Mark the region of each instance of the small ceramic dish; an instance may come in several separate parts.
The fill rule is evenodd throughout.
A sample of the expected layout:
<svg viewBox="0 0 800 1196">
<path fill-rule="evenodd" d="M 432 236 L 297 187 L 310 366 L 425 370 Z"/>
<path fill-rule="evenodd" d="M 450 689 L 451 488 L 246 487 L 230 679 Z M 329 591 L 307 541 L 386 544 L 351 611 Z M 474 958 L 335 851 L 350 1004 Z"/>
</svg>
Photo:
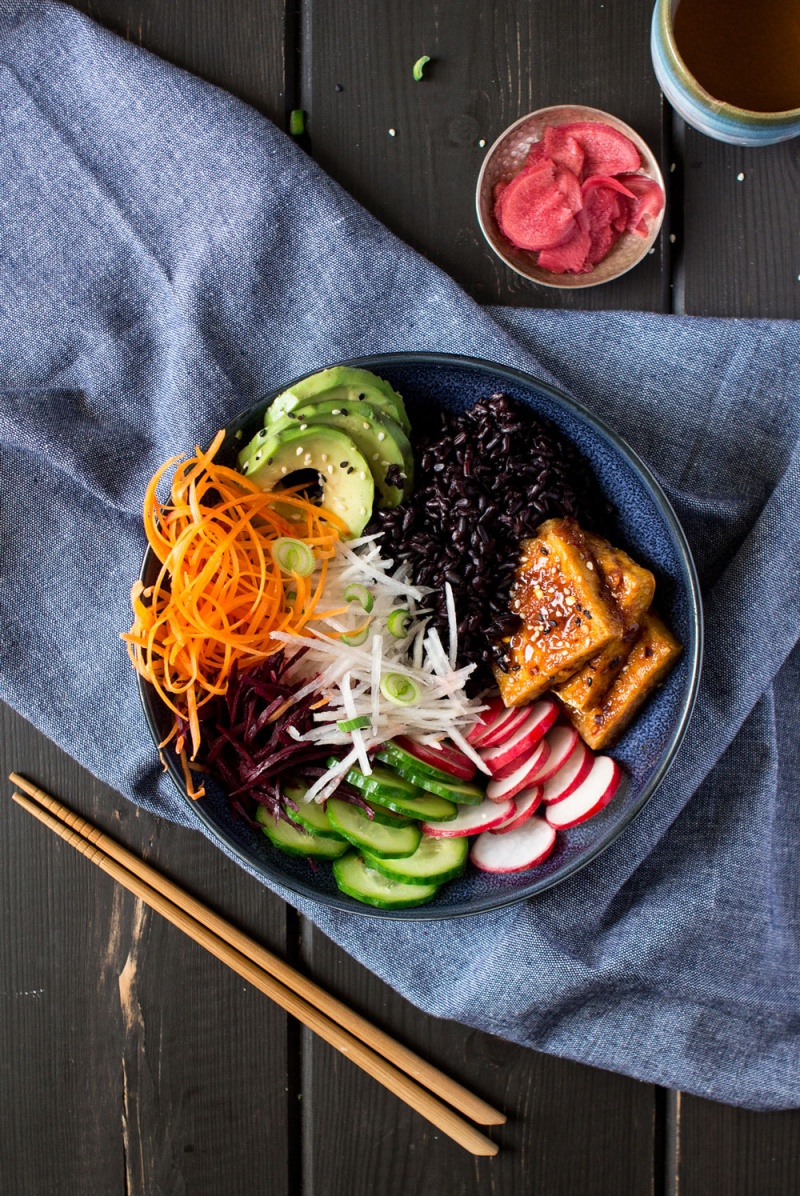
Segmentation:
<svg viewBox="0 0 800 1196">
<path fill-rule="evenodd" d="M 606 255 L 588 274 L 557 274 L 538 267 L 535 253 L 517 248 L 501 232 L 494 215 L 494 191 L 497 183 L 507 183 L 517 175 L 524 165 L 531 145 L 542 138 L 547 127 L 586 121 L 607 125 L 626 136 L 636 147 L 641 157 L 640 172 L 657 182 L 664 192 L 663 177 L 657 161 L 647 144 L 631 127 L 609 113 L 581 105 L 557 105 L 538 110 L 520 118 L 500 135 L 488 151 L 478 178 L 476 196 L 477 215 L 482 232 L 494 252 L 515 272 L 541 285 L 553 288 L 574 289 L 593 287 L 619 277 L 634 267 L 648 254 L 659 234 L 663 220 L 664 209 L 650 224 L 647 237 L 626 231 Z"/>
</svg>

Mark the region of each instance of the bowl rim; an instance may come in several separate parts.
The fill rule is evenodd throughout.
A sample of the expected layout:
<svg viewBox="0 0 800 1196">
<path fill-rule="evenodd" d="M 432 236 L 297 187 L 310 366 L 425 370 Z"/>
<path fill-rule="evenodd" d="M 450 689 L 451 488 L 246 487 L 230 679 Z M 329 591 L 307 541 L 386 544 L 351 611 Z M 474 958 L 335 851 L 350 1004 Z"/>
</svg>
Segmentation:
<svg viewBox="0 0 800 1196">
<path fill-rule="evenodd" d="M 671 533 L 688 585 L 690 641 L 686 648 L 689 671 L 678 722 L 650 778 L 621 825 L 611 828 L 579 858 L 554 875 L 533 879 L 530 884 L 505 895 L 498 893 L 470 902 L 469 908 L 424 906 L 390 910 L 365 905 L 339 893 L 321 893 L 302 880 L 275 874 L 270 866 L 254 859 L 229 835 L 218 827 L 201 800 L 188 797 L 182 772 L 173 753 L 163 752 L 162 759 L 180 796 L 209 832 L 245 870 L 302 898 L 343 912 L 368 917 L 405 921 L 435 921 L 475 915 L 509 907 L 536 896 L 568 880 L 600 856 L 628 828 L 656 792 L 671 766 L 687 730 L 696 701 L 702 665 L 704 631 L 701 593 L 697 572 L 686 537 L 668 498 L 654 474 L 638 454 L 603 420 L 557 387 L 519 369 L 486 359 L 457 354 L 406 351 L 339 359 L 303 373 L 260 397 L 226 425 L 226 430 L 245 421 L 249 414 L 306 376 L 337 365 L 370 369 L 374 372 L 395 365 L 459 366 L 486 371 L 515 383 L 544 390 L 550 399 L 582 420 L 613 445 L 628 462 L 652 496 Z M 154 690 L 137 671 L 136 676 L 141 706 L 154 744 L 158 750 L 160 737 L 152 702 Z M 142 560 L 139 577 L 144 582 L 154 554 L 148 544 Z"/>
<path fill-rule="evenodd" d="M 479 227 L 489 247 L 511 271 L 535 285 L 565 291 L 588 289 L 616 281 L 642 262 L 657 241 L 662 228 L 666 210 L 666 191 L 663 174 L 657 158 L 648 144 L 635 129 L 612 113 L 583 104 L 567 103 L 546 106 L 524 114 L 505 128 L 486 151 L 476 184 L 475 205 Z M 520 126 L 534 118 L 542 119 L 551 114 L 566 112 L 580 113 L 582 118 L 595 123 L 606 124 L 627 136 L 646 160 L 646 174 L 658 183 L 665 198 L 661 211 L 654 221 L 646 238 L 642 239 L 640 253 L 626 266 L 608 278 L 592 278 L 591 274 L 585 275 L 552 275 L 552 280 L 528 273 L 513 262 L 495 242 L 493 231 L 485 222 L 481 208 L 485 177 L 493 157 L 501 145 Z M 556 281 L 567 277 L 573 281 Z"/>
</svg>

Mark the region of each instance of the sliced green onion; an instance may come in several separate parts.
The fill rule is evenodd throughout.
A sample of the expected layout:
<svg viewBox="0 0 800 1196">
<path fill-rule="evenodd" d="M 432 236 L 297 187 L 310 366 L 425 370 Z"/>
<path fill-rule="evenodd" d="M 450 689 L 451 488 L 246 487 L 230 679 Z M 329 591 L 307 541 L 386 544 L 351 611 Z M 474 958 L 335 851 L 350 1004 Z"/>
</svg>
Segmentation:
<svg viewBox="0 0 800 1196">
<path fill-rule="evenodd" d="M 370 613 L 374 605 L 374 599 L 372 593 L 363 585 L 356 583 L 351 583 L 345 589 L 343 595 L 345 601 L 349 603 L 358 603 L 366 613 Z"/>
<path fill-rule="evenodd" d="M 396 608 L 390 614 L 387 623 L 388 630 L 394 638 L 405 639 L 408 633 L 408 628 L 411 616 L 409 611 L 404 608 Z"/>
<path fill-rule="evenodd" d="M 289 574 L 293 573 L 304 577 L 310 576 L 314 571 L 316 563 L 313 552 L 307 544 L 300 540 L 289 537 L 281 537 L 274 542 L 271 549 L 273 558 L 280 569 L 285 573 Z"/>
<path fill-rule="evenodd" d="M 337 722 L 337 729 L 345 733 L 357 730 L 361 730 L 370 726 L 371 720 L 369 716 L 361 716 L 351 719 Z"/>
<path fill-rule="evenodd" d="M 422 55 L 415 63 L 412 70 L 413 77 L 415 81 L 421 81 L 423 78 L 423 73 L 425 65 L 430 61 L 430 56 L 426 55 Z"/>
<path fill-rule="evenodd" d="M 393 704 L 400 706 L 407 706 L 412 705 L 419 701 L 421 694 L 419 687 L 414 680 L 401 674 L 395 673 L 388 673 L 381 679 L 380 686 L 381 692 L 386 699 Z"/>
<path fill-rule="evenodd" d="M 303 134 L 305 130 L 305 113 L 303 109 L 295 109 L 291 111 L 289 119 L 289 131 L 291 135 L 297 136 Z"/>
<path fill-rule="evenodd" d="M 361 645 L 367 640 L 369 632 L 368 626 L 367 626 L 356 632 L 342 635 L 341 639 L 344 644 L 353 647 L 357 647 Z"/>
</svg>

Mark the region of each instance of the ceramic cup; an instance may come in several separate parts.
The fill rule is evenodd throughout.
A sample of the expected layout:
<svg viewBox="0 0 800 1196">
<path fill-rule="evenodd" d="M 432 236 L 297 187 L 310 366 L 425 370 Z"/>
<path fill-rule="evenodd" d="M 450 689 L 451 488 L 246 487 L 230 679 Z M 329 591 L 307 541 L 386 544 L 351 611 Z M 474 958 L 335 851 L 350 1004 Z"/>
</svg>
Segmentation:
<svg viewBox="0 0 800 1196">
<path fill-rule="evenodd" d="M 718 100 L 711 96 L 689 72 L 679 53 L 674 39 L 673 22 L 679 0 L 656 0 L 651 29 L 651 52 L 655 73 L 663 93 L 680 116 L 692 127 L 716 140 L 738 145 L 755 146 L 770 144 L 800 136 L 800 108 L 774 113 L 750 111 Z"/>
</svg>

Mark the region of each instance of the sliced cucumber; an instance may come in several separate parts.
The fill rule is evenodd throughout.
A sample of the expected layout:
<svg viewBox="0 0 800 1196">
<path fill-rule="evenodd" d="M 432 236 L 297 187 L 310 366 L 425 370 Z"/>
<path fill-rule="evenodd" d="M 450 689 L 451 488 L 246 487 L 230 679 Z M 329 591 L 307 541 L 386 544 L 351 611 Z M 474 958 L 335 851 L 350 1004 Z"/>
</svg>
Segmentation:
<svg viewBox="0 0 800 1196">
<path fill-rule="evenodd" d="M 409 885 L 421 885 L 440 884 L 460 876 L 465 870 L 470 842 L 466 836 L 456 838 L 436 839 L 424 835 L 417 850 L 411 857 L 399 859 L 381 858 L 365 853 L 366 863 L 387 877 Z"/>
<path fill-rule="evenodd" d="M 373 812 L 374 821 L 392 827 L 397 827 L 413 825 L 416 820 L 410 817 L 399 814 L 377 803 L 366 803 Z"/>
<path fill-rule="evenodd" d="M 447 782 L 428 775 L 418 768 L 395 762 L 391 754 L 382 751 L 376 754 L 376 758 L 386 763 L 404 779 L 427 791 L 462 805 L 478 805 L 485 799 L 485 792 L 474 784 L 457 780 L 451 777 Z"/>
<path fill-rule="evenodd" d="M 421 831 L 418 825 L 411 824 L 404 827 L 394 827 L 372 821 L 358 806 L 333 797 L 328 800 L 327 810 L 331 823 L 343 837 L 360 849 L 368 850 L 374 856 L 399 858 L 414 855 L 421 839 Z"/>
<path fill-rule="evenodd" d="M 372 804 L 376 803 L 397 812 L 422 821 L 449 821 L 457 816 L 457 808 L 454 803 L 433 794 L 427 794 L 401 777 L 396 772 L 374 766 L 371 776 L 367 776 L 358 769 L 352 767 L 346 775 L 345 781 L 360 791 Z"/>
<path fill-rule="evenodd" d="M 425 885 L 420 883 L 407 885 L 385 876 L 369 867 L 363 858 L 352 851 L 333 862 L 333 872 L 337 885 L 341 891 L 361 902 L 384 909 L 404 908 L 423 904 L 431 900 L 438 891 L 438 885 L 432 884 Z"/>
<path fill-rule="evenodd" d="M 411 753 L 400 747 L 390 740 L 383 745 L 381 756 L 384 760 L 388 759 L 393 767 L 403 767 L 410 768 L 431 778 L 445 782 L 451 782 L 455 779 L 452 774 L 440 769 L 423 761 Z"/>
<path fill-rule="evenodd" d="M 296 803 L 298 807 L 297 811 L 288 806 L 286 808 L 287 817 L 293 822 L 305 829 L 326 838 L 341 840 L 342 836 L 331 824 L 325 809 L 322 805 L 314 801 L 308 802 L 304 801 L 307 790 L 307 785 L 283 785 L 283 795 Z"/>
<path fill-rule="evenodd" d="M 288 854 L 296 856 L 333 860 L 344 854 L 350 845 L 341 837 L 335 839 L 314 833 L 299 826 L 281 819 L 276 822 L 273 816 L 266 807 L 259 805 L 256 816 L 263 830 L 274 846 Z"/>
</svg>

